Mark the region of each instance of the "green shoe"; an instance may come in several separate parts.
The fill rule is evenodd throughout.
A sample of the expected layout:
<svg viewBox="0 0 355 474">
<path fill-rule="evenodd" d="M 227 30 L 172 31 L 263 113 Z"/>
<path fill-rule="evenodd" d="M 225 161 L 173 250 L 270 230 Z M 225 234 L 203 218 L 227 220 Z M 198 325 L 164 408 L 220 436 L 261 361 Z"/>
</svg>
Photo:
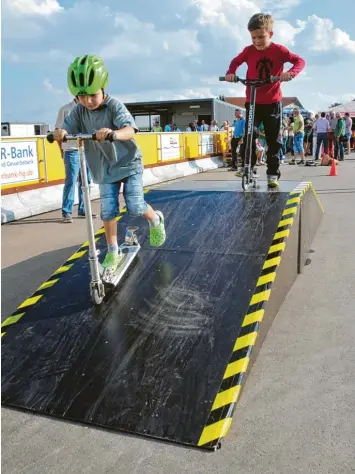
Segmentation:
<svg viewBox="0 0 355 474">
<path fill-rule="evenodd" d="M 164 223 L 164 217 L 161 211 L 156 211 L 156 213 L 160 218 L 160 222 L 158 226 L 154 228 L 150 226 L 150 245 L 156 247 L 161 247 L 164 243 L 166 239 L 166 235 Z"/>
<path fill-rule="evenodd" d="M 267 178 L 268 182 L 268 184 L 267 184 L 269 188 L 274 188 L 279 187 L 279 184 L 277 176 L 270 176 L 270 174 Z"/>
<path fill-rule="evenodd" d="M 104 260 L 102 264 L 103 270 L 103 276 L 102 276 L 104 280 L 110 280 L 112 277 L 117 271 L 121 263 L 122 263 L 123 257 L 121 249 L 119 249 L 118 253 L 111 253 L 107 252 L 107 253 Z"/>
</svg>

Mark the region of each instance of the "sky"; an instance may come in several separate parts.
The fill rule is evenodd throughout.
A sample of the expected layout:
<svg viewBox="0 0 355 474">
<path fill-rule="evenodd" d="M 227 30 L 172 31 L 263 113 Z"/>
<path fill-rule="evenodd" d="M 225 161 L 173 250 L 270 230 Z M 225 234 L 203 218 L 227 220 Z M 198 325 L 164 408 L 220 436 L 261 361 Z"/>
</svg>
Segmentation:
<svg viewBox="0 0 355 474">
<path fill-rule="evenodd" d="M 86 0 L 2 0 L 2 121 L 15 121 L 44 122 L 53 126 L 59 107 L 72 100 L 67 85 L 67 67 L 76 56 L 95 53 L 103 58 L 109 70 L 108 92 L 123 102 L 227 96 L 245 96 L 244 86 L 218 82 L 218 77 L 225 74 L 230 62 L 250 41 L 247 24 L 250 17 L 259 11 L 273 13 L 275 20 L 273 41 L 282 44 L 306 60 L 306 68 L 296 79 L 282 86 L 284 96 L 297 96 L 305 108 L 314 111 L 324 110 L 333 102 L 344 102 L 355 99 L 354 65 L 355 61 L 355 0 L 214 0 L 101 0 L 97 2 Z M 247 72 L 244 64 L 237 72 L 242 76 Z M 292 65 L 284 65 L 286 70 Z"/>
</svg>

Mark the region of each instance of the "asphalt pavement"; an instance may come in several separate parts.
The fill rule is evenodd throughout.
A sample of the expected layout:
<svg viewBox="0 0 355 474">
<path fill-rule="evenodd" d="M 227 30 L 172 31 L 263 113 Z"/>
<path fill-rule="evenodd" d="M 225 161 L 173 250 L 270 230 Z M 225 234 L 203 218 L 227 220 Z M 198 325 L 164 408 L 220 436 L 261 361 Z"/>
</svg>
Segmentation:
<svg viewBox="0 0 355 474">
<path fill-rule="evenodd" d="M 312 246 L 311 263 L 298 278 L 277 315 L 249 376 L 235 413 L 232 426 L 219 451 L 211 453 L 76 424 L 2 407 L 2 471 L 7 474 L 75 474 L 80 473 L 179 474 L 183 473 L 206 474 L 226 474 L 240 472 L 244 474 L 306 474 L 351 473 L 355 472 L 355 186 L 355 154 L 351 154 L 338 168 L 338 177 L 329 177 L 329 167 L 282 166 L 282 179 L 312 182 L 326 211 Z M 59 210 L 2 226 L 2 321 L 86 240 L 84 219 L 75 219 L 73 224 L 61 224 Z M 236 180 L 233 173 L 224 169 L 183 178 L 190 180 Z M 92 206 L 98 212 L 99 204 L 95 201 Z M 94 229 L 102 226 L 97 218 Z M 261 175 L 266 171 L 260 166 Z"/>
</svg>

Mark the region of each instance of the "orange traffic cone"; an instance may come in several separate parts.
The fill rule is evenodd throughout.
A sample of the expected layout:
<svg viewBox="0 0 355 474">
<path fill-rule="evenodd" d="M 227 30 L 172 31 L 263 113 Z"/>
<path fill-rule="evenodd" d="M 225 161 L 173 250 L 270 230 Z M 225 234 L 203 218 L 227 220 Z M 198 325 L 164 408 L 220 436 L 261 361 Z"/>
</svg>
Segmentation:
<svg viewBox="0 0 355 474">
<path fill-rule="evenodd" d="M 329 176 L 337 176 L 337 170 L 336 166 L 335 159 L 334 157 L 332 160 L 331 168 L 330 169 Z"/>
</svg>

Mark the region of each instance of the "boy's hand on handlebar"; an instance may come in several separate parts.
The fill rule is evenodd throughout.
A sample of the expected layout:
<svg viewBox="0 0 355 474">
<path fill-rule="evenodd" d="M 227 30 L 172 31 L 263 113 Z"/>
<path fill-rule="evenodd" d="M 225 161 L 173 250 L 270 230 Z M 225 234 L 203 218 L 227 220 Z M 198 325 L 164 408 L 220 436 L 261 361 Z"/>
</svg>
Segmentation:
<svg viewBox="0 0 355 474">
<path fill-rule="evenodd" d="M 225 76 L 225 80 L 228 82 L 234 82 L 235 80 L 235 74 L 228 74 Z"/>
<path fill-rule="evenodd" d="M 288 72 L 285 72 L 280 75 L 280 81 L 283 82 L 287 82 L 292 80 L 292 74 Z"/>
<path fill-rule="evenodd" d="M 59 142 L 61 142 L 65 139 L 63 138 L 69 133 L 66 130 L 62 129 L 55 129 L 53 133 L 54 139 L 55 140 Z"/>
<path fill-rule="evenodd" d="M 99 142 L 104 141 L 109 134 L 113 132 L 111 129 L 107 128 L 103 128 L 97 131 L 96 132 L 96 138 Z"/>
</svg>

